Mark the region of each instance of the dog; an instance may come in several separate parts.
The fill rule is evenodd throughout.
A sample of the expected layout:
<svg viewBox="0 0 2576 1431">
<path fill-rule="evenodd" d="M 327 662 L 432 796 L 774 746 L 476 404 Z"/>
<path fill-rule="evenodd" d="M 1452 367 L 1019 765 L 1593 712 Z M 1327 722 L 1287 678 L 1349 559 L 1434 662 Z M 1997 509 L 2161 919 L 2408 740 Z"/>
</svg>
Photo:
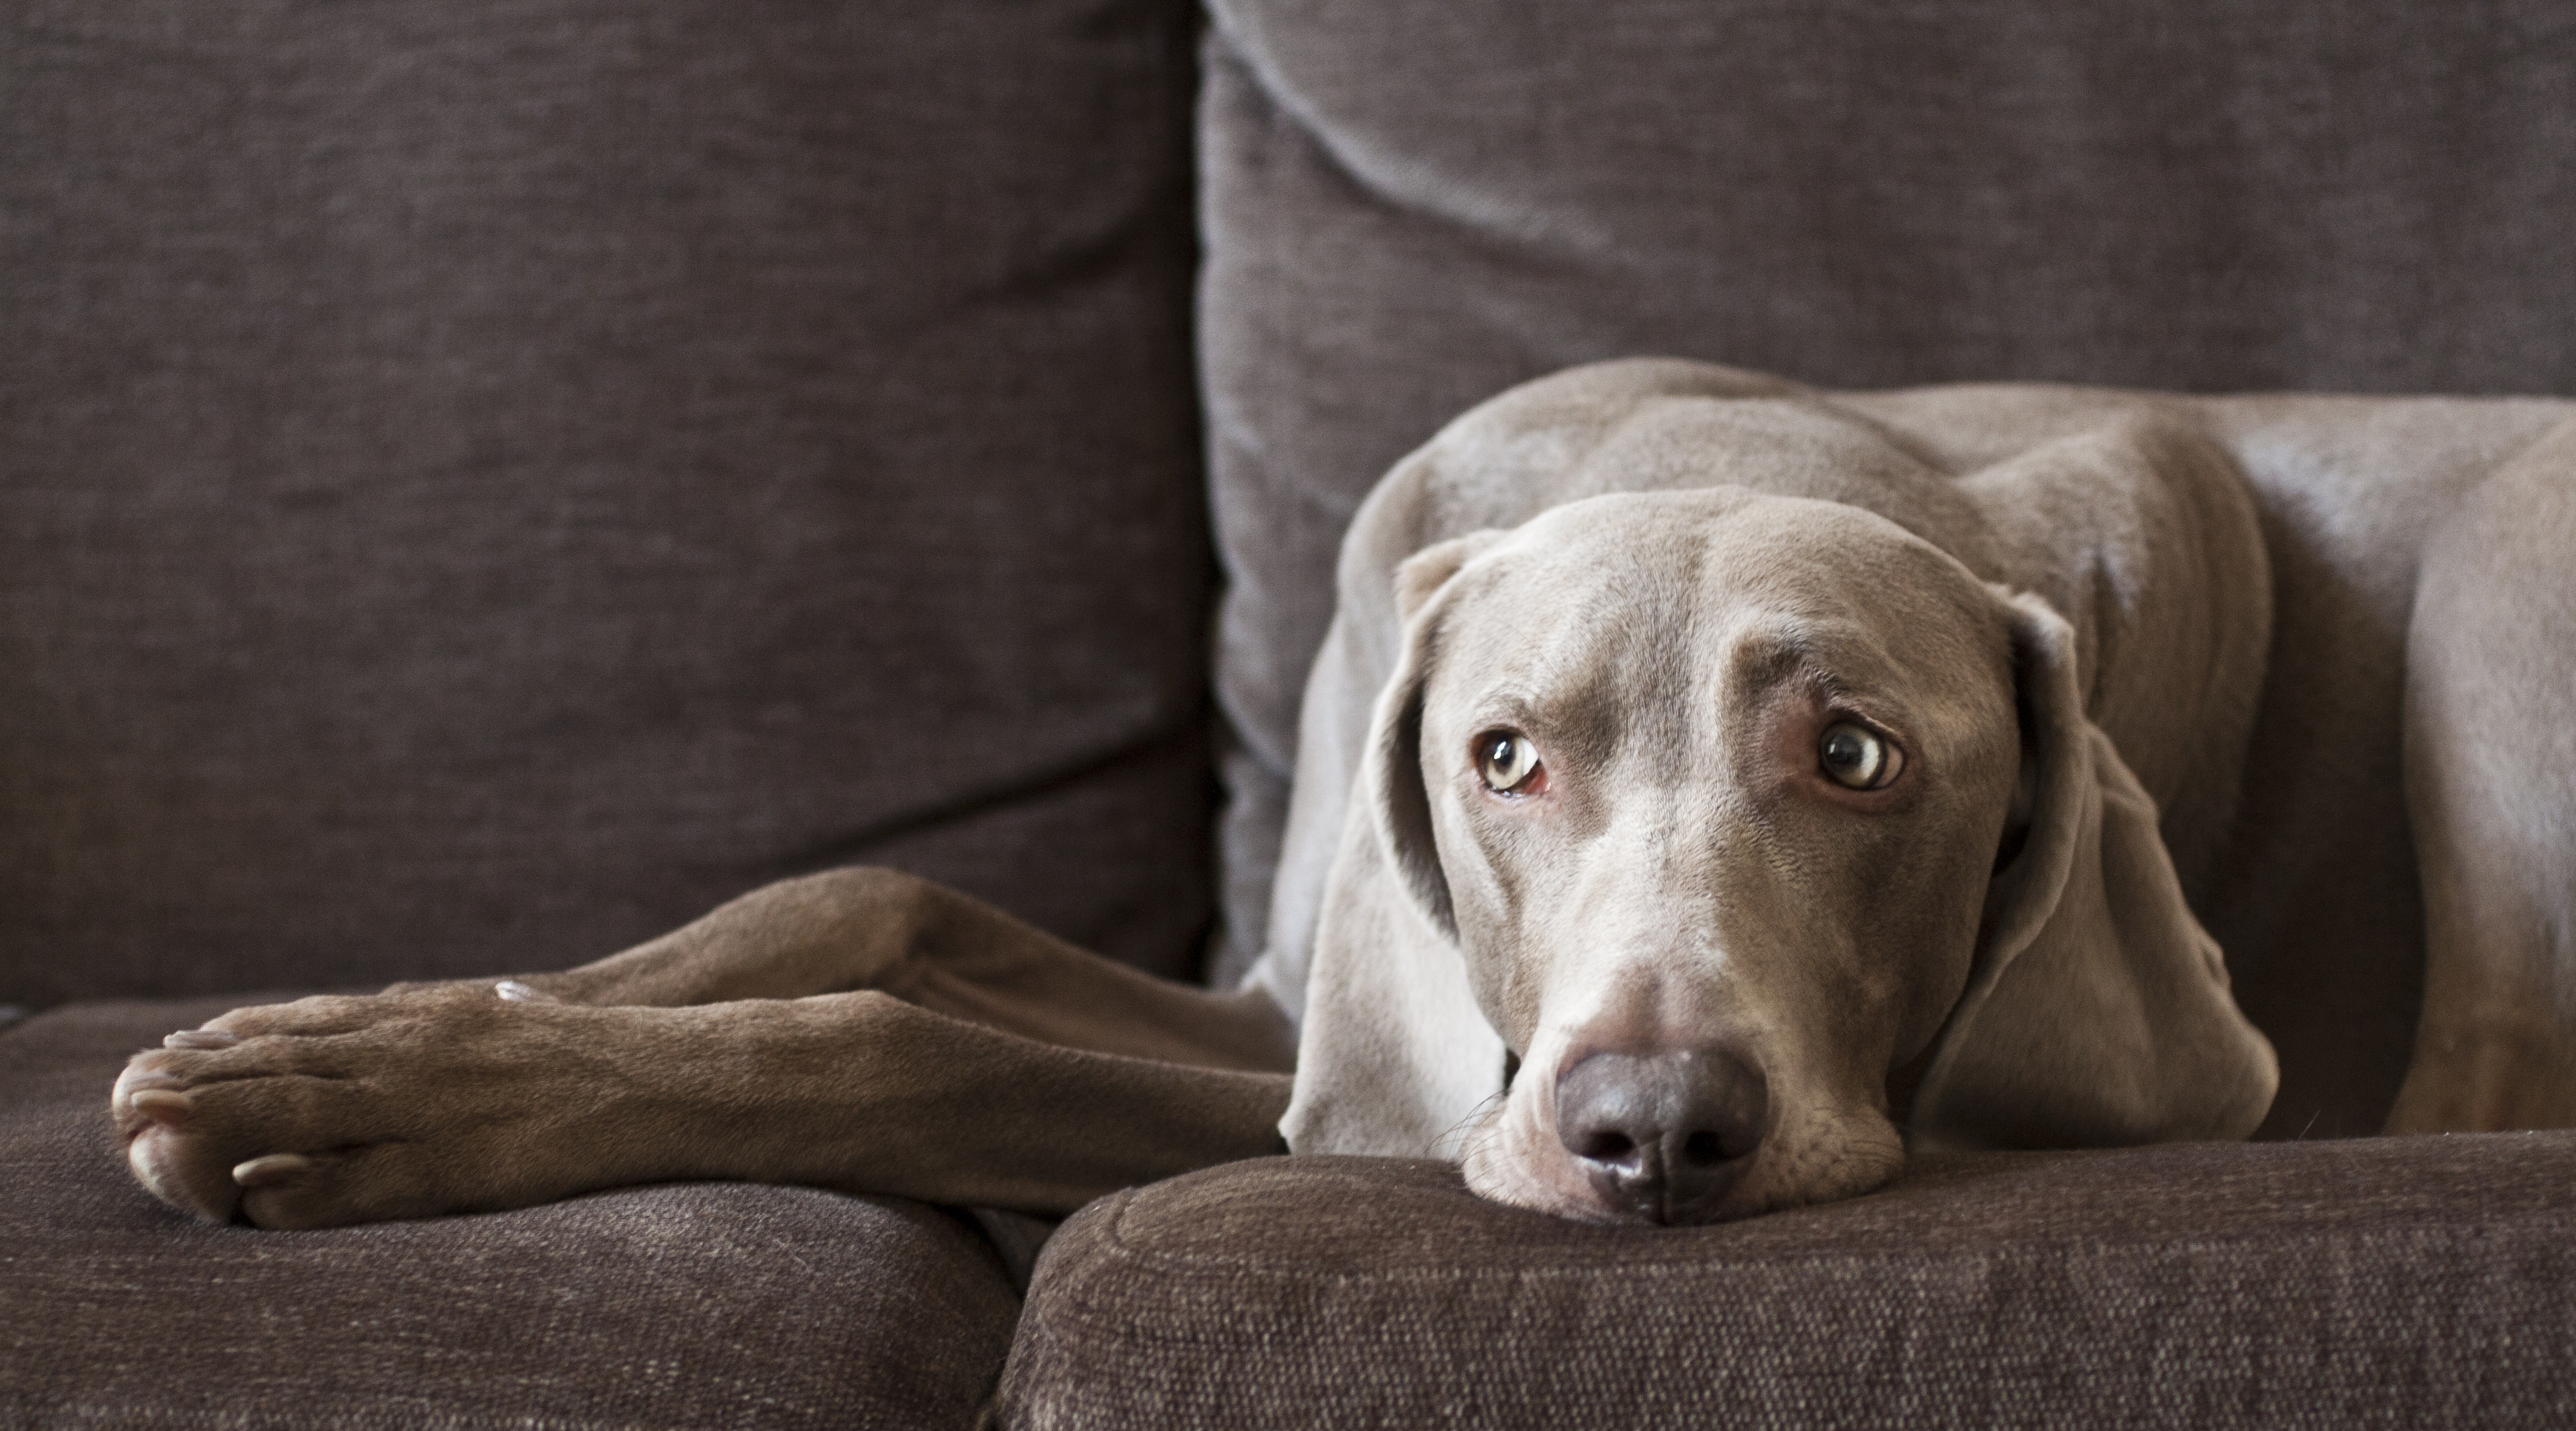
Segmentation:
<svg viewBox="0 0 2576 1431">
<path fill-rule="evenodd" d="M 1451 1156 L 1479 1195 L 1565 1217 L 1616 1223 L 1695 1224 L 1866 1193 L 1918 1148 L 2083 1146 L 2248 1136 L 2310 1053 L 2283 1060 L 2246 1015 L 2196 904 L 2224 906 L 2231 927 L 2288 931 L 2249 955 L 2270 982 L 2312 929 L 2349 965 L 2421 960 L 2422 1008 L 2390 1132 L 2576 1123 L 2576 519 L 2576 404 L 2511 400 L 2199 399 L 2019 385 L 1840 396 L 1705 363 L 1628 359 L 1524 384 L 1458 419 L 1379 483 L 1344 542 L 1335 619 L 1311 677 L 1266 953 L 1242 988 L 1220 993 L 1157 980 L 1071 947 L 966 897 L 887 870 L 848 870 L 764 888 L 645 946 L 575 970 L 238 1009 L 132 1058 L 111 1098 L 129 1167 L 151 1193 L 201 1217 L 300 1228 L 518 1206 L 605 1186 L 694 1177 L 776 1181 L 1056 1214 L 1120 1186 L 1277 1151 Z M 2351 936 L 2332 912 L 2414 900 L 2420 923 Z"/>
</svg>

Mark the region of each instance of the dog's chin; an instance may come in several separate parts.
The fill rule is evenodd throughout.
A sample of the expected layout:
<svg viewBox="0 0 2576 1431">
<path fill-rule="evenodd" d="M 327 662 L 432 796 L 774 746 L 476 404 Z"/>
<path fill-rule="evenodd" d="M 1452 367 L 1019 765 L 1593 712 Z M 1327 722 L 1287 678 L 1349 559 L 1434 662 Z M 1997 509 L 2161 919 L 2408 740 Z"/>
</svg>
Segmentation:
<svg viewBox="0 0 2576 1431">
<path fill-rule="evenodd" d="M 1662 1215 L 1606 1200 L 1549 1128 L 1536 1127 L 1506 1104 L 1470 1135 L 1461 1157 L 1468 1190 L 1488 1200 L 1572 1220 L 1605 1225 L 1682 1226 L 1726 1222 L 1773 1211 L 1840 1200 L 1877 1190 L 1900 1172 L 1905 1154 L 1899 1131 L 1874 1110 L 1809 1118 L 1776 1130 L 1720 1195 L 1694 1204 L 1664 1209 Z"/>
</svg>

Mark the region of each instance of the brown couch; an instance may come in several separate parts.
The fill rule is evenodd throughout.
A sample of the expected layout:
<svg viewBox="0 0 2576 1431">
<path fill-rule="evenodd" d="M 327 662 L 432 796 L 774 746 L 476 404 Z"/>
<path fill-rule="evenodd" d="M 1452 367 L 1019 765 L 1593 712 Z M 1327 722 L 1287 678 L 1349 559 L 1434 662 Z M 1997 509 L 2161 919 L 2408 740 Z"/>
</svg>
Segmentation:
<svg viewBox="0 0 2576 1431">
<path fill-rule="evenodd" d="M 2576 1135 L 2366 1140 L 2402 1066 L 2416 1001 L 2412 970 L 2306 964 L 2239 989 L 2247 1010 L 2303 1067 L 2256 1145 L 1924 1158 L 1883 1194 L 1716 1229 L 1605 1232 L 1474 1202 L 1439 1164 L 1326 1159 L 1247 1162 L 1102 1200 L 1054 1236 L 1029 1283 L 973 1217 L 895 1200 L 727 1184 L 632 1188 L 522 1212 L 300 1235 L 194 1225 L 142 1195 L 107 1152 L 106 1082 L 132 1049 L 256 994 L 562 965 L 608 952 L 770 878 L 860 861 L 919 870 L 1149 969 L 1231 976 L 1261 939 L 1300 679 L 1325 617 L 1332 543 L 1374 475 L 1451 413 L 1522 377 L 1622 352 L 1677 352 L 1849 386 L 1994 376 L 2183 388 L 2576 393 L 2576 23 L 2544 0 L 2449 5 L 1646 3 L 1529 9 L 1378 0 L 1056 0 L 923 6 L 481 0 L 439 5 L 0 0 L 0 952 L 0 1203 L 0 1421 L 39 1425 L 1032 1425 L 2559 1424 L 2576 1413 Z M 2379 897 L 2317 914 L 2300 945 L 2416 913 L 2403 844 L 2354 832 Z"/>
</svg>

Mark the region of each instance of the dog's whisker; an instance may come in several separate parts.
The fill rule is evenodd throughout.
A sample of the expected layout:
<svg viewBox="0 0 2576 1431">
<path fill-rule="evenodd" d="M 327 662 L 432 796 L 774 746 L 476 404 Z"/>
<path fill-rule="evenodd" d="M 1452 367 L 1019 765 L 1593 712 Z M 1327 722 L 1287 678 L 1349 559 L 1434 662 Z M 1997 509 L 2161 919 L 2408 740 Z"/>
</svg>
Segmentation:
<svg viewBox="0 0 2576 1431">
<path fill-rule="evenodd" d="M 1451 1160 L 1465 1164 L 1469 1150 L 1497 1118 L 1508 1100 L 1508 1089 L 1488 1094 L 1434 1139 L 1431 1149 L 1424 1155 L 1434 1157 L 1448 1156 L 1438 1151 L 1444 1147 L 1455 1147 L 1459 1150 Z"/>
</svg>

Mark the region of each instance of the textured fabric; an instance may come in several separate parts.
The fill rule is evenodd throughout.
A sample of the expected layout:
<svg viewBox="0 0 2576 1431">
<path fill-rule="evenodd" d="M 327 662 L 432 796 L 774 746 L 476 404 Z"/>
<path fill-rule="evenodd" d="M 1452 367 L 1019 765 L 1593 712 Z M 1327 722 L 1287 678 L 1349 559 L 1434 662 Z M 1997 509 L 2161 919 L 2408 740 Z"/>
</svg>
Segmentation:
<svg viewBox="0 0 2576 1431">
<path fill-rule="evenodd" d="M 891 863 L 970 890 L 1077 942 L 1168 971 L 1190 967 L 1209 912 L 1204 648 L 1209 564 L 1189 349 L 1191 8 L 1180 0 L 840 4 L 471 0 L 455 4 L 0 0 L 0 896 L 0 1003 L 552 968 L 614 951 L 772 878 L 855 862 Z"/>
<path fill-rule="evenodd" d="M 1855 1201 L 1694 1230 L 1609 1229 L 1569 1223 L 1474 1200 L 1446 1164 L 1322 1157 L 1241 1163 L 1105 1199 L 1069 1221 L 1042 1258 L 999 1399 L 1006 1424 L 1021 1427 L 1513 1427 L 2530 1426 L 2566 1424 L 2576 1405 L 2576 1133 L 1926 1157 L 1889 1190 Z"/>
<path fill-rule="evenodd" d="M 1840 388 L 1965 379 L 2049 379 L 2185 390 L 2576 392 L 2576 13 L 2547 0 L 2285 6 L 2224 0 L 2132 7 L 2003 0 L 1795 4 L 1642 0 L 1595 6 L 1463 7 L 1426 0 L 1220 0 L 1201 126 L 1208 258 L 1201 314 L 1217 527 L 1228 590 L 1220 619 L 1219 696 L 1229 721 L 1226 907 L 1237 962 L 1259 943 L 1303 677 L 1329 612 L 1333 545 L 1359 498 L 1392 461 L 1466 407 L 1522 379 L 1582 361 L 1644 353 L 1701 357 Z"/>
<path fill-rule="evenodd" d="M 314 1233 L 275 1233 L 197 1223 L 152 1201 L 111 1154 L 105 1092 L 128 1052 L 221 1011 L 223 1003 L 93 1003 L 54 1010 L 0 1036 L 0 1423 L 16 1425 L 500 1426 L 587 1427 L 967 1426 L 993 1383 L 1009 1341 L 1018 1301 L 993 1250 L 960 1219 L 913 1203 L 786 1188 L 711 1183 L 622 1190 L 522 1211 Z"/>
</svg>

